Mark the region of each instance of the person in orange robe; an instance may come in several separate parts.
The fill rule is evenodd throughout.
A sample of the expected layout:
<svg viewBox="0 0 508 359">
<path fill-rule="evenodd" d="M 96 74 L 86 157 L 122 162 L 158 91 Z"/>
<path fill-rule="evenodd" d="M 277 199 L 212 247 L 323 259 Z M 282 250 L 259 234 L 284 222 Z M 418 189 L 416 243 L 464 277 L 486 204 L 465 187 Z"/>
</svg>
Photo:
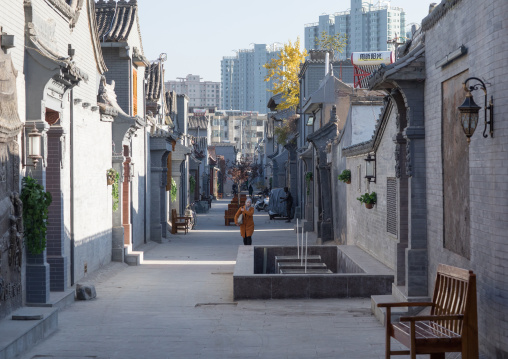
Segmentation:
<svg viewBox="0 0 508 359">
<path fill-rule="evenodd" d="M 248 197 L 245 202 L 245 206 L 240 207 L 234 218 L 236 226 L 240 226 L 240 232 L 244 240 L 244 245 L 252 245 L 252 235 L 254 231 L 254 222 L 253 218 L 254 212 L 254 208 L 252 205 L 252 200 Z M 238 224 L 237 220 L 241 213 L 243 216 L 243 224 Z"/>
</svg>

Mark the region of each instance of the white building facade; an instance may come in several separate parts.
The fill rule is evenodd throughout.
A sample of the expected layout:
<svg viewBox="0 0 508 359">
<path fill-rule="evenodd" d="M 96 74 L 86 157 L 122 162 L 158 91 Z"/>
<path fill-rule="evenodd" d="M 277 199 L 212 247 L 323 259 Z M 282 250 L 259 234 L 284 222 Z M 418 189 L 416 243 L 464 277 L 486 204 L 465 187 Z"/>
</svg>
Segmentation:
<svg viewBox="0 0 508 359">
<path fill-rule="evenodd" d="M 174 91 L 178 94 L 183 94 L 188 96 L 189 100 L 189 106 L 194 108 L 197 107 L 204 107 L 211 108 L 215 107 L 219 108 L 221 106 L 220 87 L 220 83 L 211 81 L 200 81 L 203 79 L 198 75 L 189 74 L 184 78 L 177 78 L 177 80 L 168 81 L 165 85 L 167 90 Z"/>
</svg>

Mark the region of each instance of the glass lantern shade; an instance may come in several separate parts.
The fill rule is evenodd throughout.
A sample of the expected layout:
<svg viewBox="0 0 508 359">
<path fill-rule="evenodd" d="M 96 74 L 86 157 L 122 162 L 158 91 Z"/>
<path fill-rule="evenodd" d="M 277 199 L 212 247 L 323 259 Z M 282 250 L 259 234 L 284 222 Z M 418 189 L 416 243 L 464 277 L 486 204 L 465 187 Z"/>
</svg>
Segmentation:
<svg viewBox="0 0 508 359">
<path fill-rule="evenodd" d="M 472 96 L 469 91 L 462 105 L 458 107 L 460 114 L 460 119 L 463 130 L 469 142 L 471 136 L 473 135 L 477 126 L 478 122 L 480 106 L 475 103 Z"/>
<path fill-rule="evenodd" d="M 376 167 L 375 158 L 375 157 L 368 154 L 366 159 L 365 157 L 366 165 L 366 173 L 365 177 L 370 183 L 371 181 L 375 182 L 376 172 L 375 165 Z"/>
<path fill-rule="evenodd" d="M 366 164 L 366 176 L 367 178 L 371 178 L 374 177 L 374 165 L 373 161 L 367 161 Z"/>
<path fill-rule="evenodd" d="M 41 158 L 41 134 L 34 128 L 28 135 L 28 157 L 33 159 L 35 158 L 36 159 Z"/>
</svg>

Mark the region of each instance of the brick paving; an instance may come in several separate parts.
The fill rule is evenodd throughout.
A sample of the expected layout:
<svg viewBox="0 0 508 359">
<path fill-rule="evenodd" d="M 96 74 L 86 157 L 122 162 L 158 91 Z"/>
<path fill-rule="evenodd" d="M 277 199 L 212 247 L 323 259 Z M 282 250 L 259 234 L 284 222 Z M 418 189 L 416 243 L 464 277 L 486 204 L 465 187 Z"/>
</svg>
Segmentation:
<svg viewBox="0 0 508 359">
<path fill-rule="evenodd" d="M 162 244 L 150 243 L 143 246 L 144 262 L 141 266 L 131 267 L 121 263 L 112 263 L 86 278 L 83 282 L 93 283 L 96 287 L 98 298 L 92 301 L 74 303 L 59 314 L 59 330 L 21 357 L 25 359 L 32 358 L 236 358 L 330 358 L 359 359 L 384 358 L 384 329 L 370 312 L 370 299 L 268 300 L 233 301 L 232 275 L 238 247 L 242 242 L 237 227 L 224 227 L 223 216 L 228 200 L 214 201 L 211 213 L 198 216 L 197 228 L 186 235 L 169 236 Z M 268 214 L 256 212 L 253 244 L 293 244 L 296 240 L 292 224 L 281 221 L 268 221 Z"/>
</svg>

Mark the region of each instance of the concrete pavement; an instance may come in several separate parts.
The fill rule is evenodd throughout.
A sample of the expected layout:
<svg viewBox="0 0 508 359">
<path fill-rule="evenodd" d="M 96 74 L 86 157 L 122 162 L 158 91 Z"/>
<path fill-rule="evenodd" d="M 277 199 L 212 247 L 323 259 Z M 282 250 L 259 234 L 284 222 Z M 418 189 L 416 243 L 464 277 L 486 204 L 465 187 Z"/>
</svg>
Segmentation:
<svg viewBox="0 0 508 359">
<path fill-rule="evenodd" d="M 229 199 L 213 201 L 211 213 L 198 215 L 197 228 L 186 235 L 170 235 L 162 244 L 150 243 L 141 248 L 144 252 L 144 262 L 141 266 L 133 267 L 114 262 L 83 280 L 96 285 L 97 299 L 86 302 L 76 302 L 59 313 L 59 329 L 46 340 L 24 354 L 21 358 L 123 358 L 317 358 L 330 358 L 359 359 L 384 358 L 384 329 L 370 312 L 370 299 L 349 299 L 242 301 L 234 302 L 232 277 L 238 246 L 243 244 L 238 227 L 224 227 L 223 215 Z M 281 221 L 269 221 L 267 213 L 256 211 L 253 244 L 294 244 L 296 239 L 292 224 Z"/>
</svg>

